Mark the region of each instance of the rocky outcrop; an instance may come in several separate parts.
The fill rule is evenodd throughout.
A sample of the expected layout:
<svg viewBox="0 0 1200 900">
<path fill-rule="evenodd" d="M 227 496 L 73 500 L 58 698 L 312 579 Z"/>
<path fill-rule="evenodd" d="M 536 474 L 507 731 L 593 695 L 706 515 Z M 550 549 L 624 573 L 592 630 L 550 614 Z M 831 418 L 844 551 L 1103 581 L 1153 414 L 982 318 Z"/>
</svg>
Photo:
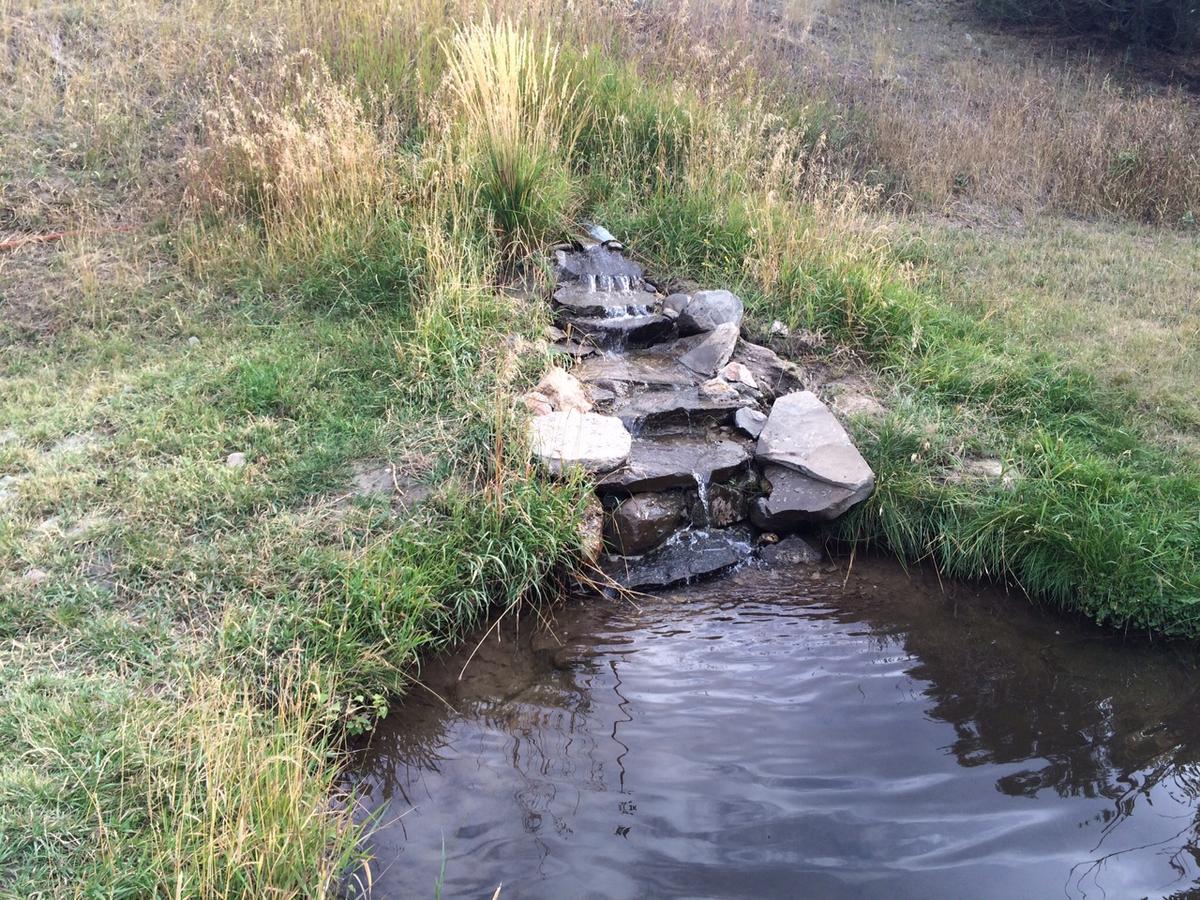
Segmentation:
<svg viewBox="0 0 1200 900">
<path fill-rule="evenodd" d="M 554 473 L 578 468 L 597 476 L 597 491 L 603 502 L 604 571 L 630 589 L 653 589 L 719 573 L 758 553 L 759 529 L 776 535 L 834 520 L 871 494 L 875 476 L 834 414 L 810 391 L 809 374 L 770 349 L 741 339 L 742 301 L 727 290 L 660 295 L 638 265 L 624 257 L 610 234 L 603 243 L 562 249 L 557 254 L 558 285 L 553 297 L 557 327 L 547 334 L 556 351 L 581 359 L 571 372 L 553 369 L 524 400 L 537 416 L 530 426 L 537 457 Z M 797 537 L 764 547 L 762 557 L 780 565 L 812 561 L 821 555 Z M 831 393 L 843 407 L 866 411 L 846 391 Z"/>
</svg>

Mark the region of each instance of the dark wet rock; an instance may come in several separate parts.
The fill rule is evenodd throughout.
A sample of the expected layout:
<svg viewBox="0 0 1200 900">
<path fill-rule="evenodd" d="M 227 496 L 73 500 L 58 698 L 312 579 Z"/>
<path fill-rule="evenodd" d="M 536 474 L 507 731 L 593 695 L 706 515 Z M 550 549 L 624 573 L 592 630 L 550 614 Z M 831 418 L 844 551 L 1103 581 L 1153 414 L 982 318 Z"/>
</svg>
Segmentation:
<svg viewBox="0 0 1200 900">
<path fill-rule="evenodd" d="M 624 346 L 634 344 L 644 345 L 665 339 L 673 329 L 673 322 L 667 317 L 657 314 L 613 317 L 579 317 L 560 315 L 559 323 L 574 339 L 583 336 L 605 347 Z"/>
<path fill-rule="evenodd" d="M 609 560 L 604 569 L 616 582 L 631 590 L 645 590 L 663 588 L 719 574 L 750 558 L 753 554 L 752 533 L 747 527 L 722 530 L 679 532 L 664 544 L 639 558 L 616 557 Z"/>
<path fill-rule="evenodd" d="M 701 375 L 712 377 L 728 363 L 738 340 L 739 332 L 737 324 L 725 323 L 718 326 L 705 334 L 704 338 L 680 356 L 679 360 L 684 366 Z"/>
<path fill-rule="evenodd" d="M 613 315 L 615 310 L 625 314 L 637 309 L 649 311 L 656 305 L 657 298 L 653 293 L 637 290 L 589 290 L 581 283 L 572 282 L 561 287 L 553 294 L 553 298 L 558 306 L 564 308 L 574 315 L 585 317 L 598 317 Z"/>
<path fill-rule="evenodd" d="M 832 485 L 844 487 L 854 494 L 870 491 L 874 483 L 874 474 L 842 426 L 824 404 L 812 392 L 802 391 L 777 398 L 756 446 L 756 457 L 761 461 L 783 465 Z"/>
<path fill-rule="evenodd" d="M 551 351 L 557 353 L 576 359 L 580 359 L 595 355 L 598 352 L 596 347 L 590 343 L 567 339 L 555 342 L 548 347 Z"/>
<path fill-rule="evenodd" d="M 697 385 L 699 378 L 695 373 L 680 364 L 674 354 L 661 352 L 657 346 L 641 351 L 632 351 L 626 354 L 597 356 L 582 363 L 574 372 L 583 383 L 611 387 L 617 384 L 632 384 L 668 387 L 684 387 Z"/>
<path fill-rule="evenodd" d="M 767 420 L 767 415 L 757 409 L 750 407 L 744 407 L 736 411 L 734 418 L 734 423 L 736 427 L 751 438 L 758 438 Z"/>
<path fill-rule="evenodd" d="M 681 525 L 687 512 L 684 493 L 678 490 L 669 492 L 639 493 L 629 497 L 618 499 L 615 506 L 607 513 L 605 523 L 605 536 L 607 544 L 613 552 L 625 555 L 639 555 L 661 544 Z"/>
<path fill-rule="evenodd" d="M 692 334 L 711 331 L 724 324 L 730 324 L 735 328 L 739 328 L 742 320 L 744 309 L 740 298 L 726 290 L 706 290 L 693 293 L 687 302 L 679 311 L 677 322 L 681 334 Z"/>
<path fill-rule="evenodd" d="M 780 541 L 761 548 L 760 554 L 763 561 L 769 565 L 797 565 L 817 563 L 823 561 L 823 553 L 799 536 L 790 536 Z"/>
<path fill-rule="evenodd" d="M 628 457 L 631 446 L 630 435 L 620 420 L 613 417 L 570 410 L 540 416 L 529 421 L 530 445 L 535 456 L 554 474 L 561 474 L 575 468 L 594 474 L 608 472 L 622 465 Z"/>
<path fill-rule="evenodd" d="M 730 422 L 736 410 L 744 406 L 753 404 L 754 400 L 737 394 L 721 397 L 705 396 L 698 387 L 638 391 L 614 402 L 610 410 L 611 414 L 620 417 L 632 430 L 649 427 L 688 426 L 695 428 L 712 427 Z"/>
<path fill-rule="evenodd" d="M 753 375 L 759 389 L 769 398 L 789 393 L 804 385 L 804 376 L 802 370 L 796 365 L 781 358 L 773 351 L 766 347 L 742 340 L 738 342 L 731 360 L 745 365 Z"/>
<path fill-rule="evenodd" d="M 579 525 L 579 538 L 581 555 L 585 562 L 593 563 L 597 561 L 602 553 L 604 541 L 604 511 L 598 499 L 593 494 L 588 500 Z"/>
<path fill-rule="evenodd" d="M 673 318 L 678 318 L 690 301 L 690 295 L 685 293 L 672 293 L 664 299 L 662 306 L 663 312 Z"/>
<path fill-rule="evenodd" d="M 703 494 L 698 490 L 689 496 L 689 516 L 695 526 L 722 528 L 744 521 L 749 517 L 754 496 L 760 491 L 757 477 L 749 472 L 736 475 L 729 481 L 705 484 Z"/>
<path fill-rule="evenodd" d="M 787 531 L 809 523 L 830 521 L 838 517 L 870 495 L 870 487 L 854 490 L 815 479 L 792 469 L 776 465 L 768 465 L 763 473 L 767 495 L 754 501 L 750 517 L 752 522 L 759 528 L 766 531 Z"/>
<path fill-rule="evenodd" d="M 724 481 L 745 468 L 751 457 L 750 445 L 730 438 L 709 439 L 702 435 L 684 434 L 637 438 L 632 441 L 627 463 L 600 480 L 597 489 L 602 492 L 636 493 L 667 490 L 673 488 L 694 488 L 697 484 L 697 476 L 706 483 Z"/>
</svg>

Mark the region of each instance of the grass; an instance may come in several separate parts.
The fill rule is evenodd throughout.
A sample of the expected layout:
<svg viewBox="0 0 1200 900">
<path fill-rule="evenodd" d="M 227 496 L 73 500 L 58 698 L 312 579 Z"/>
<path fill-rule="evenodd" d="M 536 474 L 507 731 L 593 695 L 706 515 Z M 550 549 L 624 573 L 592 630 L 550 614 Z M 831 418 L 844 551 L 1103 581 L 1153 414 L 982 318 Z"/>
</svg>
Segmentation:
<svg viewBox="0 0 1200 900">
<path fill-rule="evenodd" d="M 1199 632 L 1195 463 L 1157 444 L 1191 429 L 1187 312 L 1138 284 L 1149 270 L 1171 295 L 1190 293 L 1187 232 L 1039 223 L 1019 239 L 937 230 L 893 216 L 886 194 L 909 175 L 867 177 L 855 156 L 860 124 L 825 93 L 774 90 L 792 71 L 746 17 L 723 19 L 669 5 L 615 21 L 599 10 L 562 17 L 554 4 L 263 4 L 235 15 L 204 0 L 168 7 L 152 3 L 36 4 L 10 0 L 0 11 L 8 90 L 0 101 L 6 230 L 75 229 L 64 241 L 2 255 L 0 421 L 0 698 L 0 888 L 14 895 L 308 896 L 337 893 L 339 873 L 363 851 L 346 804 L 332 795 L 344 736 L 368 729 L 417 673 L 420 660 L 495 614 L 549 599 L 577 559 L 584 484 L 548 484 L 530 467 L 513 398 L 542 371 L 545 307 L 501 289 L 514 274 L 536 287 L 542 271 L 527 252 L 583 215 L 601 221 L 666 274 L 741 291 L 757 329 L 779 317 L 870 372 L 891 414 L 854 427 L 880 477 L 876 498 L 838 532 L 961 575 L 1011 580 L 1036 596 L 1119 627 L 1183 636 Z M 1085 285 L 1119 321 L 1179 319 L 1178 350 L 1165 358 L 1135 330 L 1112 339 L 1129 367 L 1162 363 L 1148 385 L 1090 372 L 1115 355 L 1075 285 Z M 392 463 L 402 489 L 429 495 L 415 507 L 352 491 L 355 466 Z M 965 461 L 998 457 L 1013 475 L 1008 485 L 961 478 Z M 1155 253 L 1122 269 L 1114 262 L 1135 238 Z M 1091 327 L 1087 352 L 1059 347 L 1079 322 Z M 1100 277 L 1085 261 L 1102 250 L 1115 260 Z"/>
</svg>

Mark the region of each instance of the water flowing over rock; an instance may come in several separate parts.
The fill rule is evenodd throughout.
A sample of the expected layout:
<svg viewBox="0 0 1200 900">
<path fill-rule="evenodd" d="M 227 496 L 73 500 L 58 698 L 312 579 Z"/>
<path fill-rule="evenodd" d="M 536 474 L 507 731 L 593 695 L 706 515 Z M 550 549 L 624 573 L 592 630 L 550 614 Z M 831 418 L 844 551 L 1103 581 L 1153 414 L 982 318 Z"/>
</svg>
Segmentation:
<svg viewBox="0 0 1200 900">
<path fill-rule="evenodd" d="M 632 438 L 620 420 L 614 417 L 571 410 L 552 413 L 532 419 L 530 423 L 530 439 L 533 452 L 553 474 L 562 474 L 576 467 L 590 474 L 599 474 L 611 471 L 624 463 L 629 456 Z"/>
<path fill-rule="evenodd" d="M 694 487 L 698 476 L 707 482 L 723 481 L 746 467 L 752 456 L 751 449 L 746 443 L 730 438 L 711 439 L 691 434 L 638 437 L 632 441 L 627 463 L 604 477 L 597 483 L 601 493 L 618 491 L 631 494 Z"/>
<path fill-rule="evenodd" d="M 765 462 L 786 466 L 831 485 L 844 487 L 853 493 L 870 490 L 874 483 L 874 474 L 853 443 L 845 430 L 824 404 L 812 392 L 802 391 L 777 398 L 758 441 L 755 457 Z"/>
<path fill-rule="evenodd" d="M 617 583 L 631 590 L 657 589 L 685 583 L 724 572 L 753 556 L 753 534 L 748 528 L 732 528 L 725 530 L 678 532 L 664 544 L 641 557 L 618 557 L 611 560 L 604 569 Z"/>
</svg>

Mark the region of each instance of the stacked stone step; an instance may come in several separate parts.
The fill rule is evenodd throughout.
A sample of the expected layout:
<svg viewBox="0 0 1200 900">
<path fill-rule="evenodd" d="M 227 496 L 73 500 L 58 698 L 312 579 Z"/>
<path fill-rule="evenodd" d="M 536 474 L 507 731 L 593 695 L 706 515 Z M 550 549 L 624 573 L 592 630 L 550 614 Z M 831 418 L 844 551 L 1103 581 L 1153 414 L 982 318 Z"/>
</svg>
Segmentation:
<svg viewBox="0 0 1200 900">
<path fill-rule="evenodd" d="M 530 424 L 533 452 L 556 475 L 577 468 L 595 476 L 604 524 L 605 569 L 619 582 L 634 589 L 660 587 L 721 572 L 756 555 L 763 541 L 835 518 L 870 495 L 874 482 L 872 472 L 833 413 L 806 386 L 805 373 L 770 350 L 741 338 L 742 301 L 728 290 L 663 295 L 620 249 L 610 243 L 558 248 L 556 255 L 556 347 L 573 360 L 572 371 L 554 368 L 526 400 L 535 414 Z"/>
</svg>

